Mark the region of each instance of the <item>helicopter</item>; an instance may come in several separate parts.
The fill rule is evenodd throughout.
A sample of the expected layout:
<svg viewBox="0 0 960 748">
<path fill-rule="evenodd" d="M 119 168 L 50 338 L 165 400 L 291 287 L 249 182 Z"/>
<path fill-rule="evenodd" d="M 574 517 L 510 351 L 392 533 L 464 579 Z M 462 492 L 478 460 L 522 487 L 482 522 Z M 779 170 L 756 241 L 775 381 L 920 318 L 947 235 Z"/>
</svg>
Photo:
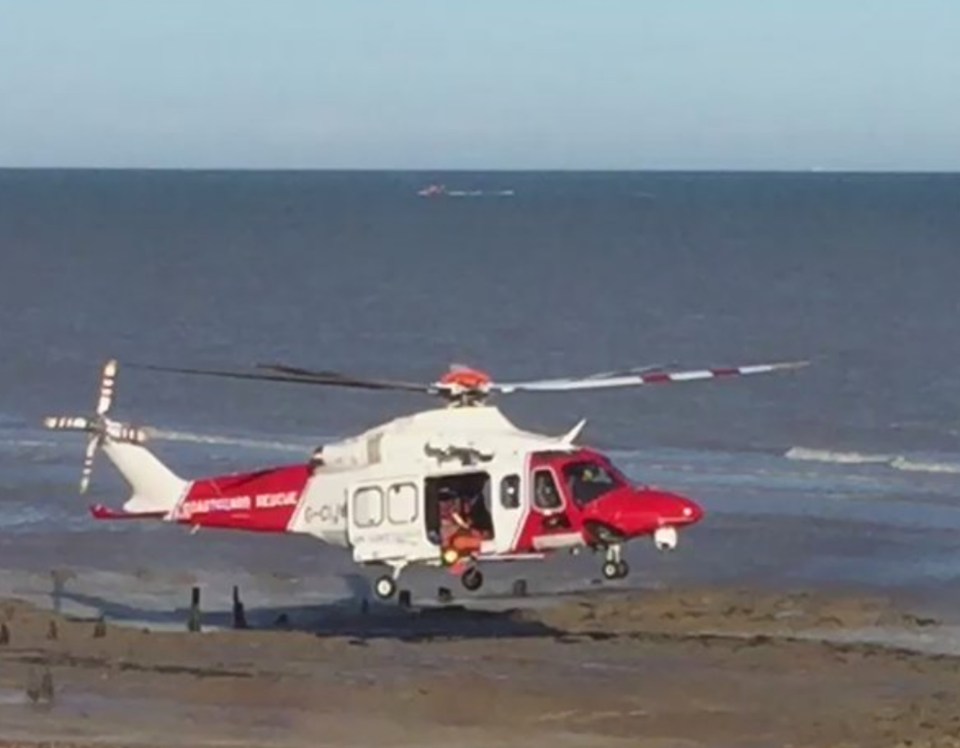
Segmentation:
<svg viewBox="0 0 960 748">
<path fill-rule="evenodd" d="M 372 589 L 382 601 L 395 596 L 401 571 L 413 564 L 448 569 L 471 592 L 483 586 L 483 566 L 491 562 L 539 560 L 560 552 L 603 551 L 602 576 L 608 580 L 624 579 L 630 570 L 621 550 L 626 542 L 648 536 L 661 552 L 677 548 L 679 532 L 703 520 L 704 510 L 695 501 L 671 491 L 633 483 L 602 451 L 576 443 L 587 421 L 582 420 L 562 435 L 548 435 L 518 428 L 489 398 L 494 395 L 595 390 L 721 379 L 795 369 L 807 365 L 805 361 L 677 371 L 651 366 L 570 378 L 499 382 L 480 369 L 455 365 L 434 383 L 362 377 L 277 364 L 259 364 L 253 372 L 130 364 L 134 368 L 180 374 L 321 386 L 412 392 L 441 398 L 441 405 L 394 418 L 348 438 L 324 444 L 298 462 L 244 472 L 187 479 L 176 473 L 147 448 L 148 429 L 110 419 L 120 365 L 112 358 L 103 366 L 98 402 L 91 416 L 52 416 L 43 421 L 48 429 L 89 433 L 79 490 L 87 493 L 96 453 L 102 451 L 129 485 L 132 493 L 119 509 L 96 503 L 88 508 L 96 520 L 154 520 L 191 527 L 269 533 L 300 533 L 351 552 L 354 563 L 383 569 Z"/>
</svg>

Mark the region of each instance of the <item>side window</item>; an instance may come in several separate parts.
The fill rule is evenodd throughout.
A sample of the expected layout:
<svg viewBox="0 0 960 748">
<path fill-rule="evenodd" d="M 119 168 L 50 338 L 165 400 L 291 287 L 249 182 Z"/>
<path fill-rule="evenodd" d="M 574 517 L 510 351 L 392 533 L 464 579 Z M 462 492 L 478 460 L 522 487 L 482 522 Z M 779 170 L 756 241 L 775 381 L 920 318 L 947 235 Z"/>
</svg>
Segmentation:
<svg viewBox="0 0 960 748">
<path fill-rule="evenodd" d="M 502 478 L 500 484 L 500 499 L 501 505 L 505 508 L 511 509 L 519 507 L 520 503 L 520 477 L 517 475 L 509 475 Z"/>
<path fill-rule="evenodd" d="M 371 527 L 381 524 L 383 520 L 383 493 L 378 487 L 363 487 L 354 492 L 353 505 L 354 524 L 358 527 Z"/>
<path fill-rule="evenodd" d="M 562 504 L 561 498 L 551 471 L 543 469 L 544 470 L 537 470 L 534 475 L 534 504 L 538 509 L 545 510 L 552 510 L 561 508 Z"/>
<path fill-rule="evenodd" d="M 391 485 L 387 497 L 387 511 L 389 522 L 396 524 L 407 524 L 416 520 L 418 513 L 417 488 L 413 483 L 402 483 Z"/>
</svg>

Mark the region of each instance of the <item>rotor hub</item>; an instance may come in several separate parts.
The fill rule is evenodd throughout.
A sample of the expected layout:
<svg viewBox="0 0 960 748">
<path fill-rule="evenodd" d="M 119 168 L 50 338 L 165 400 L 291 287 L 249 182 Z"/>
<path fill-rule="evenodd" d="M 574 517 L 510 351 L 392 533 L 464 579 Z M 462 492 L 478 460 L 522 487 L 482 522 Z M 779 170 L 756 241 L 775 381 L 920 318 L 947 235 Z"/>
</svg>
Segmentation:
<svg viewBox="0 0 960 748">
<path fill-rule="evenodd" d="M 468 367 L 451 367 L 450 371 L 445 374 L 437 383 L 437 388 L 443 396 L 452 401 L 453 405 L 474 405 L 482 403 L 489 396 L 492 379 L 486 372 Z"/>
</svg>

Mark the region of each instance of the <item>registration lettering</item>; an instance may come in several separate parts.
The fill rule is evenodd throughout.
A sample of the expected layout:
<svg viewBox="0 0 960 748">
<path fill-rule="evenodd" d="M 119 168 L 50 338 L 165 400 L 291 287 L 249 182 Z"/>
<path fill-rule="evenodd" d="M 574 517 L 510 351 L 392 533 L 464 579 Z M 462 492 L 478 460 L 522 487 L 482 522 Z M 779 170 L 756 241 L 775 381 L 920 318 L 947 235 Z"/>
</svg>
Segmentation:
<svg viewBox="0 0 960 748">
<path fill-rule="evenodd" d="M 305 518 L 308 523 L 312 523 L 318 520 L 323 524 L 336 526 L 341 524 L 346 519 L 346 505 L 332 506 L 328 504 L 323 504 L 317 509 L 308 506 L 305 511 Z"/>
</svg>

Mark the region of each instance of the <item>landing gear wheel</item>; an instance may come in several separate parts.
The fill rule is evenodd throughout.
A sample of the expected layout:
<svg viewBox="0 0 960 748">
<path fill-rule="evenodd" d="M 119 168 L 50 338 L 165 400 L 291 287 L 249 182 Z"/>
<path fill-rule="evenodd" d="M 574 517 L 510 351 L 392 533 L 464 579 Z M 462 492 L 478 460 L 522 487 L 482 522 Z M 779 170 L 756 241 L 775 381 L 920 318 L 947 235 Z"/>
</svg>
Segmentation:
<svg viewBox="0 0 960 748">
<path fill-rule="evenodd" d="M 620 566 L 617 562 L 611 561 L 606 561 L 602 567 L 602 573 L 605 579 L 611 580 L 619 578 L 620 574 Z"/>
<path fill-rule="evenodd" d="M 461 582 L 466 589 L 470 591 L 476 591 L 483 585 L 483 576 L 479 569 L 473 567 L 464 572 L 461 578 Z"/>
<path fill-rule="evenodd" d="M 391 576 L 380 576 L 375 583 L 374 590 L 377 597 L 384 600 L 391 598 L 396 593 L 397 585 Z"/>
<path fill-rule="evenodd" d="M 617 572 L 618 578 L 624 578 L 628 575 L 629 571 L 629 566 L 626 561 L 620 560 L 617 565 Z"/>
</svg>

